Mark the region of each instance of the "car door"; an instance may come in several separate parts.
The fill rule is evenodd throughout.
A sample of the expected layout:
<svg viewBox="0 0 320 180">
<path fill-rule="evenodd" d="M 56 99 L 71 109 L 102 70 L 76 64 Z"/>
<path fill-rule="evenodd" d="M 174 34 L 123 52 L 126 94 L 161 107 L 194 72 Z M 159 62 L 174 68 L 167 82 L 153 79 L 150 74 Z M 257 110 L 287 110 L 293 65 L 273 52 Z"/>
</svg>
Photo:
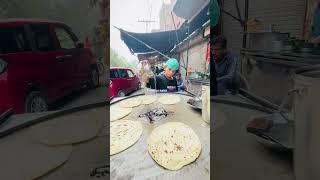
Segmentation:
<svg viewBox="0 0 320 180">
<path fill-rule="evenodd" d="M 51 32 L 51 25 L 42 23 L 35 23 L 27 26 L 30 38 L 33 44 L 34 48 L 32 59 L 29 60 L 28 64 L 25 64 L 24 69 L 29 71 L 30 76 L 29 83 L 40 86 L 46 90 L 48 94 L 49 101 L 54 100 L 64 95 L 64 91 L 68 84 L 68 68 L 64 62 L 59 60 L 59 57 L 64 55 L 64 53 L 59 51 Z"/>
<path fill-rule="evenodd" d="M 128 76 L 128 82 L 130 85 L 130 91 L 132 91 L 136 90 L 137 86 L 136 82 L 135 81 L 135 77 L 134 73 L 130 70 L 128 68 L 127 72 Z"/>
<path fill-rule="evenodd" d="M 72 38 L 72 36 L 66 29 L 63 25 L 54 25 L 53 30 L 54 35 L 56 39 L 58 46 L 58 51 L 61 55 L 57 57 L 57 61 L 58 61 L 64 64 L 66 69 L 67 69 L 67 82 L 65 92 L 69 92 L 73 90 L 77 87 L 78 87 L 80 79 L 78 72 L 78 68 L 77 61 L 79 58 L 79 53 L 77 53 L 76 43 Z"/>
<path fill-rule="evenodd" d="M 130 91 L 131 87 L 130 81 L 128 79 L 128 75 L 126 69 L 118 69 L 119 79 L 120 89 L 123 90 L 127 95 Z"/>
<path fill-rule="evenodd" d="M 76 48 L 74 49 L 75 57 L 74 61 L 75 59 L 76 73 L 75 71 L 74 76 L 76 76 L 78 84 L 78 85 L 82 85 L 88 82 L 89 80 L 91 68 L 91 64 L 93 63 L 93 55 L 90 49 L 89 48 L 85 48 L 82 46 L 78 46 L 78 45 L 80 42 L 78 38 L 69 26 L 64 26 L 64 28 L 68 34 L 69 34 L 76 45 Z"/>
</svg>

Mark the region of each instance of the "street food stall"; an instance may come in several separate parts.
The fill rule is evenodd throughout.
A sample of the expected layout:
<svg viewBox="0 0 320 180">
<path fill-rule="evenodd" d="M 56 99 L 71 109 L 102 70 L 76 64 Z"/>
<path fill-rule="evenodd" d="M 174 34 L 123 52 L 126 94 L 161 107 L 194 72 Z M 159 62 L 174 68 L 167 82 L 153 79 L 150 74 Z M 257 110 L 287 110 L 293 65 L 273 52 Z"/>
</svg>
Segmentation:
<svg viewBox="0 0 320 180">
<path fill-rule="evenodd" d="M 198 178 L 205 179 L 210 179 L 210 124 L 202 119 L 201 109 L 188 104 L 188 100 L 193 99 L 191 95 L 186 93 L 158 93 L 155 95 L 150 95 L 156 98 L 148 104 L 144 103 L 138 105 L 132 108 L 132 111 L 122 119 L 110 122 L 112 127 L 114 123 L 128 120 L 141 123 L 142 127 L 142 131 L 141 135 L 135 144 L 121 152 L 110 156 L 110 177 L 114 179 L 147 179 L 151 178 L 160 179 L 194 179 Z M 201 152 L 197 158 L 188 163 L 176 170 L 172 170 L 159 162 L 159 160 L 153 158 L 152 153 L 149 148 L 150 139 L 154 131 L 161 126 L 172 122 L 185 124 L 191 128 L 199 138 L 201 145 Z M 118 98 L 111 103 L 110 109 L 122 107 L 124 104 L 128 104 L 130 100 L 137 98 L 145 98 L 147 95 L 142 94 L 125 98 Z M 180 100 L 173 104 L 172 103 L 168 104 L 162 102 L 161 98 L 165 97 L 176 96 Z M 182 149 L 189 146 L 189 145 L 181 143 Z M 113 146 L 112 141 L 109 145 Z M 113 119 L 111 111 L 111 120 Z M 187 135 L 189 133 L 185 132 L 183 133 Z M 169 149 L 167 153 L 171 153 Z M 190 142 L 191 138 L 187 141 Z"/>
</svg>

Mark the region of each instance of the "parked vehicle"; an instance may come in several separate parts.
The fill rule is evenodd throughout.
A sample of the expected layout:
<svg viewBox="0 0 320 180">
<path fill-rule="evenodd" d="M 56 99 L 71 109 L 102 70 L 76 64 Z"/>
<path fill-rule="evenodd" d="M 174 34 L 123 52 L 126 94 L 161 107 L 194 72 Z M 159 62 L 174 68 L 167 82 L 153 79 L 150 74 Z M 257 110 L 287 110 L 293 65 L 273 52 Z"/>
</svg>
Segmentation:
<svg viewBox="0 0 320 180">
<path fill-rule="evenodd" d="M 83 47 L 83 43 L 80 43 L 77 37 L 67 25 L 60 22 L 44 20 L 24 19 L 8 19 L 0 21 L 0 113 L 10 108 L 16 113 L 46 111 L 51 103 L 77 89 L 82 88 L 84 84 L 94 88 L 99 85 L 99 75 L 96 62 L 91 51 Z"/>
<path fill-rule="evenodd" d="M 110 98 L 126 96 L 128 94 L 139 89 L 141 85 L 139 79 L 135 73 L 130 69 L 129 68 L 117 67 L 111 67 L 110 70 Z"/>
</svg>

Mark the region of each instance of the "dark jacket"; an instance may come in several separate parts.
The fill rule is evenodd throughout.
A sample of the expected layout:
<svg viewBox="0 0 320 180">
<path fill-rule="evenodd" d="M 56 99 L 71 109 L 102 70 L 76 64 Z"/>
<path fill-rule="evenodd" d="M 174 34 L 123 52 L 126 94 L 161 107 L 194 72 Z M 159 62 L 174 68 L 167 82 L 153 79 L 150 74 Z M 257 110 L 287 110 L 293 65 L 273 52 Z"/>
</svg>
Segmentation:
<svg viewBox="0 0 320 180">
<path fill-rule="evenodd" d="M 218 94 L 221 95 L 225 94 L 226 90 L 230 89 L 230 87 L 231 87 L 236 73 L 236 69 L 237 65 L 236 59 L 230 52 L 226 52 L 228 53 L 225 53 L 223 60 L 219 62 L 216 62 L 217 81 Z"/>
<path fill-rule="evenodd" d="M 178 91 L 178 87 L 176 78 L 174 76 L 172 80 L 166 78 L 166 76 L 162 73 L 156 76 L 156 88 L 155 85 L 155 81 L 154 77 L 149 78 L 149 82 L 145 85 L 149 88 L 153 89 L 162 90 L 170 92 L 174 92 Z"/>
</svg>

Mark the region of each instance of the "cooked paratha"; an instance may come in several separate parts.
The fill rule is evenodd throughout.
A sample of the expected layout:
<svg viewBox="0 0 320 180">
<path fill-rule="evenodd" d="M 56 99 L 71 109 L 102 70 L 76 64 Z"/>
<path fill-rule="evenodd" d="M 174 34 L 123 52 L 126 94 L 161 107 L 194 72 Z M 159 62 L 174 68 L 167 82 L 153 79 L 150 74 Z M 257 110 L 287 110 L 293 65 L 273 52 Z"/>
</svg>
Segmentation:
<svg viewBox="0 0 320 180">
<path fill-rule="evenodd" d="M 134 144 L 138 141 L 142 133 L 142 127 L 141 123 L 137 121 L 124 120 L 120 120 L 115 122 L 111 122 L 110 127 L 110 155 L 116 154 L 125 150 Z"/>
<path fill-rule="evenodd" d="M 125 108 L 118 106 L 111 106 L 110 109 L 110 121 L 115 121 L 123 118 L 128 115 L 132 112 L 132 108 Z"/>
<path fill-rule="evenodd" d="M 147 95 L 145 96 L 141 96 L 142 102 L 142 104 L 148 105 L 146 104 L 151 104 L 157 100 L 157 96 L 151 95 Z"/>
<path fill-rule="evenodd" d="M 120 102 L 119 101 L 119 106 L 125 108 L 129 108 L 136 107 L 140 105 L 141 105 L 142 101 L 141 97 L 131 97 L 133 98 L 129 98 Z"/>
<path fill-rule="evenodd" d="M 171 94 L 169 95 L 165 95 L 159 98 L 158 101 L 163 104 L 165 105 L 169 105 L 178 104 L 176 103 L 180 102 L 180 96 Z"/>
<path fill-rule="evenodd" d="M 172 170 L 179 170 L 184 166 L 196 160 L 200 154 L 201 150 L 201 143 L 197 135 L 190 127 L 183 123 L 179 122 L 168 122 L 154 129 L 150 135 L 148 139 L 148 149 L 149 153 L 154 160 L 160 165 L 167 169 Z"/>
</svg>

